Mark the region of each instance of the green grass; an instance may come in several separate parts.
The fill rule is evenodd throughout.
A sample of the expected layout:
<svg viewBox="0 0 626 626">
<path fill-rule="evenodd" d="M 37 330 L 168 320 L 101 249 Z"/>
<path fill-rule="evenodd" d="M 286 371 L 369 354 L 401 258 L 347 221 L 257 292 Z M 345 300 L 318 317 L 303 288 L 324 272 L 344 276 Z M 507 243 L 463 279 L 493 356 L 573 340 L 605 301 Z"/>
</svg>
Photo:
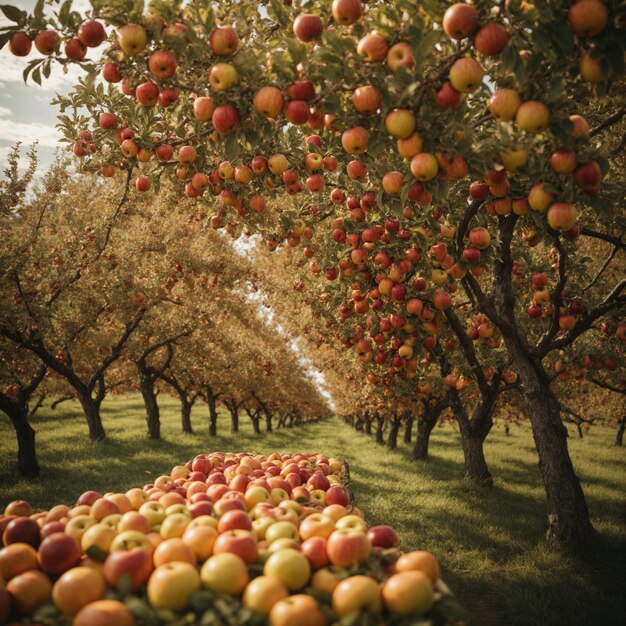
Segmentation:
<svg viewBox="0 0 626 626">
<path fill-rule="evenodd" d="M 21 481 L 14 472 L 15 445 L 13 432 L 7 420 L 0 420 L 0 505 L 22 496 L 39 508 L 62 502 L 72 503 L 84 489 L 119 490 L 141 485 L 197 453 L 214 450 L 295 451 L 319 451 L 340 456 L 350 463 L 353 493 L 371 523 L 390 523 L 398 529 L 404 549 L 426 548 L 436 554 L 442 563 L 445 579 L 474 616 L 475 625 L 562 625 L 609 626 L 621 624 L 626 611 L 623 576 L 626 559 L 626 450 L 613 447 L 614 431 L 597 427 L 582 441 L 572 432 L 569 448 L 586 494 L 595 527 L 600 534 L 596 545 L 587 552 L 572 553 L 546 545 L 541 538 L 544 527 L 545 499 L 530 430 L 513 427 L 509 438 L 496 427 L 486 443 L 486 456 L 494 477 L 494 489 L 474 486 L 462 479 L 462 457 L 458 433 L 447 427 L 433 432 L 430 463 L 412 462 L 407 447 L 392 452 L 334 420 L 255 437 L 246 419 L 241 418 L 242 432 L 237 436 L 229 435 L 227 415 L 220 416 L 221 435 L 210 439 L 205 405 L 194 408 L 195 435 L 180 434 L 178 406 L 172 399 L 162 398 L 163 440 L 156 442 L 147 440 L 140 397 L 108 399 L 102 411 L 109 438 L 103 442 L 90 442 L 78 404 L 64 403 L 56 411 L 44 410 L 34 420 L 43 474 L 36 482 Z"/>
</svg>

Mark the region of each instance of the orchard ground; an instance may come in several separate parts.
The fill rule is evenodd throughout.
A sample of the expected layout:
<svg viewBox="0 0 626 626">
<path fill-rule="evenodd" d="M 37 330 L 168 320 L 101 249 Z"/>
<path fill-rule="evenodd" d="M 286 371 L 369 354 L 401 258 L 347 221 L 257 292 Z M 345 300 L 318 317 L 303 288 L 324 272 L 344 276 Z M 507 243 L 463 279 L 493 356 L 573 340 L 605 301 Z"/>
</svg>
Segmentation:
<svg viewBox="0 0 626 626">
<path fill-rule="evenodd" d="M 229 434 L 227 415 L 220 414 L 219 437 L 209 438 L 206 405 L 197 405 L 193 411 L 194 435 L 181 435 L 178 403 L 162 396 L 162 441 L 149 441 L 145 436 L 144 408 L 140 396 L 112 398 L 104 402 L 103 419 L 109 439 L 96 443 L 88 441 L 85 421 L 77 403 L 66 402 L 53 411 L 44 407 L 32 421 L 36 431 L 43 476 L 33 483 L 20 480 L 14 471 L 15 451 L 14 433 L 7 421 L 0 421 L 0 507 L 12 499 L 25 498 L 36 508 L 72 502 L 86 489 L 121 491 L 146 483 L 199 452 L 215 450 L 296 451 L 319 451 L 344 458 L 350 465 L 353 495 L 371 523 L 389 523 L 398 529 L 403 549 L 428 549 L 441 560 L 445 579 L 472 614 L 476 626 L 523 625 L 620 625 L 626 612 L 626 596 L 623 589 L 623 567 L 626 562 L 626 450 L 614 447 L 614 430 L 597 426 L 581 441 L 573 428 L 568 446 L 586 494 L 593 522 L 599 535 L 596 545 L 587 552 L 573 553 L 546 545 L 541 539 L 545 515 L 545 496 L 529 426 L 513 426 L 508 438 L 497 425 L 485 444 L 485 453 L 494 478 L 494 489 L 475 486 L 462 479 L 463 463 L 459 434 L 449 426 L 433 431 L 430 463 L 414 462 L 405 443 L 392 452 L 335 420 L 255 436 L 242 415 L 240 434 Z"/>
</svg>

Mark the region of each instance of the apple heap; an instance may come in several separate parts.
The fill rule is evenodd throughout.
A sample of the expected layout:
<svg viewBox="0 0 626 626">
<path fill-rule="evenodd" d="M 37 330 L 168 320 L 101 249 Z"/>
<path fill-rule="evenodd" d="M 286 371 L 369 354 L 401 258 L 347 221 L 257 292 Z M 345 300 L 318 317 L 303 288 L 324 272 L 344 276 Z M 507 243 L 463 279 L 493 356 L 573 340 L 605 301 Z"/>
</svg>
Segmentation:
<svg viewBox="0 0 626 626">
<path fill-rule="evenodd" d="M 127 598 L 128 592 L 145 599 L 152 610 L 191 611 L 193 599 L 208 591 L 211 598 L 223 597 L 279 626 L 286 626 L 300 620 L 322 626 L 363 609 L 383 620 L 398 615 L 425 615 L 442 595 L 438 561 L 426 551 L 399 553 L 397 533 L 388 525 L 369 527 L 343 484 L 343 465 L 338 459 L 319 454 L 260 454 L 216 452 L 197 456 L 144 486 L 119 493 L 83 492 L 73 506 L 59 505 L 35 514 L 26 501 L 10 502 L 0 520 L 2 542 L 0 552 L 0 619 L 28 617 L 35 620 L 39 610 L 58 621 L 71 620 L 74 626 L 93 624 L 135 624 L 137 619 Z M 321 605 L 310 594 L 328 594 L 329 604 Z"/>
</svg>

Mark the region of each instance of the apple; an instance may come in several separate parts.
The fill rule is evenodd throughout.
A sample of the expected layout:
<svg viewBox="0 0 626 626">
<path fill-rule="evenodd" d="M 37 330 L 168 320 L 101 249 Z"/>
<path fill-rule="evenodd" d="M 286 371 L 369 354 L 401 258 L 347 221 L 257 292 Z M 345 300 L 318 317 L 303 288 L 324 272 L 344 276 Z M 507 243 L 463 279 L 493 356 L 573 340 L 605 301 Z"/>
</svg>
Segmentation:
<svg viewBox="0 0 626 626">
<path fill-rule="evenodd" d="M 145 176 L 139 176 L 136 180 L 136 190 L 139 192 L 145 192 L 149 190 L 151 183 L 149 178 Z"/>
<path fill-rule="evenodd" d="M 327 626 L 328 622 L 326 617 L 320 608 L 315 598 L 309 595 L 303 594 L 295 594 L 276 602 L 270 611 L 269 616 L 269 623 L 273 626 Z"/>
<path fill-rule="evenodd" d="M 538 183 L 532 187 L 528 195 L 528 201 L 530 208 L 536 211 L 543 212 L 547 211 L 548 208 L 552 202 L 553 194 L 545 190 L 545 183 Z"/>
<path fill-rule="evenodd" d="M 417 133 L 413 133 L 405 138 L 398 139 L 397 144 L 397 148 L 400 155 L 405 159 L 409 159 L 422 151 L 423 145 L 423 137 Z"/>
<path fill-rule="evenodd" d="M 262 575 L 252 580 L 246 587 L 242 599 L 243 606 L 251 610 L 260 615 L 267 617 L 275 604 L 289 596 L 289 591 L 282 581 L 275 577 Z"/>
<path fill-rule="evenodd" d="M 122 80 L 122 76 L 116 63 L 109 61 L 103 65 L 102 72 L 102 76 L 105 81 L 113 83 L 116 83 Z"/>
<path fill-rule="evenodd" d="M 27 33 L 20 31 L 16 31 L 11 34 L 9 41 L 9 50 L 13 55 L 21 57 L 27 56 L 30 52 L 32 45 L 31 39 Z"/>
<path fill-rule="evenodd" d="M 323 157 L 318 153 L 308 153 L 305 158 L 305 167 L 310 171 L 315 171 L 323 169 L 324 164 Z"/>
<path fill-rule="evenodd" d="M 304 100 L 308 102 L 312 100 L 316 97 L 315 86 L 309 79 L 301 79 L 295 81 L 287 87 L 287 94 L 290 100 Z"/>
<path fill-rule="evenodd" d="M 339 485 L 332 485 L 326 490 L 325 501 L 326 505 L 340 505 L 346 507 L 350 502 L 350 496 L 348 490 L 343 488 Z"/>
<path fill-rule="evenodd" d="M 149 70 L 154 77 L 158 79 L 164 80 L 172 77 L 176 71 L 177 65 L 176 58 L 172 52 L 165 50 L 157 50 L 151 54 L 148 61 Z"/>
<path fill-rule="evenodd" d="M 403 139 L 412 135 L 416 125 L 415 115 L 409 109 L 394 109 L 385 116 L 385 126 L 388 133 L 393 136 Z"/>
<path fill-rule="evenodd" d="M 502 53 L 510 38 L 508 31 L 500 23 L 490 23 L 481 27 L 474 38 L 474 46 L 478 52 L 486 56 L 496 56 Z"/>
<path fill-rule="evenodd" d="M 469 235 L 469 240 L 472 245 L 480 250 L 486 249 L 490 245 L 491 239 L 489 232 L 486 228 L 482 227 L 475 227 L 470 230 Z"/>
<path fill-rule="evenodd" d="M 541 132 L 548 127 L 550 120 L 550 113 L 546 105 L 539 101 L 533 100 L 522 103 L 518 108 L 515 117 L 516 122 L 519 128 L 529 133 L 534 134 Z"/>
<path fill-rule="evenodd" d="M 357 52 L 362 58 L 365 63 L 374 63 L 381 62 L 386 59 L 389 47 L 385 38 L 381 35 L 375 32 L 367 34 L 360 39 L 357 45 Z"/>
<path fill-rule="evenodd" d="M 0 579 L 6 581 L 28 570 L 35 569 L 39 567 L 37 552 L 30 544 L 20 543 L 13 543 L 0 549 Z"/>
<path fill-rule="evenodd" d="M 260 115 L 267 118 L 276 118 L 282 110 L 284 105 L 284 97 L 282 91 L 276 87 L 268 86 L 258 90 L 253 99 L 253 106 L 256 112 Z M 308 115 L 308 106 L 307 108 L 307 117 Z"/>
<path fill-rule="evenodd" d="M 416 614 L 422 615 L 428 612 L 434 603 L 434 593 L 433 584 L 426 574 L 419 571 L 408 570 L 392 575 L 384 584 L 382 590 L 383 603 L 390 612 L 401 615 Z"/>
<path fill-rule="evenodd" d="M 6 526 L 2 535 L 2 543 L 6 546 L 15 543 L 25 543 L 37 548 L 40 542 L 40 527 L 35 520 L 28 517 L 14 517 Z"/>
<path fill-rule="evenodd" d="M 224 532 L 218 535 L 214 542 L 213 551 L 214 554 L 231 553 L 238 555 L 246 563 L 250 565 L 254 563 L 258 557 L 258 550 L 256 536 L 251 532 L 247 530 L 233 530 Z"/>
<path fill-rule="evenodd" d="M 312 14 L 301 14 L 296 17 L 293 26 L 293 32 L 298 39 L 303 42 L 310 42 L 320 37 L 324 29 L 323 21 L 318 15 Z"/>
<path fill-rule="evenodd" d="M 232 64 L 221 62 L 212 66 L 209 72 L 209 83 L 212 90 L 218 93 L 224 91 L 237 84 L 240 79 L 238 71 Z"/>
<path fill-rule="evenodd" d="M 105 41 L 107 37 L 106 32 L 102 24 L 94 20 L 83 23 L 79 28 L 78 33 L 78 38 L 83 45 L 87 47 L 97 47 Z"/>
<path fill-rule="evenodd" d="M 520 147 L 505 148 L 500 154 L 500 161 L 507 171 L 512 173 L 516 171 L 520 168 L 526 166 L 528 162 L 528 152 L 526 148 Z M 493 195 L 497 195 L 494 191 L 493 185 L 491 191 Z M 508 193 L 508 182 L 507 184 L 505 193 Z"/>
<path fill-rule="evenodd" d="M 170 562 L 156 568 L 151 575 L 147 585 L 147 597 L 150 605 L 156 609 L 163 609 L 175 611 L 179 611 L 186 608 L 192 595 L 201 588 L 200 576 L 195 566 L 184 562 Z"/>
<path fill-rule="evenodd" d="M 377 112 L 381 105 L 381 95 L 379 90 L 375 87 L 371 85 L 364 85 L 366 86 L 357 87 L 353 93 L 352 100 L 353 106 L 358 112 L 366 114 L 372 114 Z"/>
<path fill-rule="evenodd" d="M 108 555 L 104 563 L 103 572 L 108 585 L 116 589 L 119 585 L 122 578 L 125 574 L 129 576 L 130 580 L 131 589 L 136 592 L 140 590 L 147 582 L 153 569 L 153 563 L 151 553 L 141 548 L 137 547 L 126 551 L 115 551 Z"/>
<path fill-rule="evenodd" d="M 292 548 L 285 548 L 275 552 L 269 557 L 265 563 L 263 571 L 264 575 L 275 576 L 283 582 L 290 591 L 295 591 L 303 588 L 307 583 L 309 579 L 311 571 L 308 559 L 300 552 Z"/>
<path fill-rule="evenodd" d="M 362 575 L 353 575 L 342 580 L 337 584 L 332 592 L 332 604 L 334 612 L 341 618 L 351 614 L 363 611 L 370 613 L 377 614 L 381 612 L 382 608 L 380 584 L 373 577 Z"/>
<path fill-rule="evenodd" d="M 348 154 L 355 155 L 364 153 L 366 151 L 369 138 L 369 133 L 365 128 L 358 126 L 344 131 L 341 138 L 341 142 L 344 149 Z"/>
<path fill-rule="evenodd" d="M 550 157 L 550 165 L 553 171 L 559 174 L 567 174 L 571 173 L 576 169 L 577 163 L 577 156 L 575 150 L 567 150 L 562 149 L 554 151 Z"/>
<path fill-rule="evenodd" d="M 228 530 L 252 530 L 252 522 L 245 511 L 234 510 L 228 511 L 221 516 L 217 524 L 217 530 L 222 533 Z"/>
<path fill-rule="evenodd" d="M 125 604 L 117 600 L 112 600 L 106 599 L 93 602 L 88 604 L 76 614 L 72 622 L 72 626 L 104 626 L 110 624 L 115 624 L 115 626 L 136 626 L 135 618 Z"/>
<path fill-rule="evenodd" d="M 577 216 L 576 208 L 572 204 L 564 202 L 557 202 L 550 205 L 547 212 L 547 217 L 550 227 L 556 230 L 564 231 L 568 231 L 576 224 Z"/>
<path fill-rule="evenodd" d="M 574 170 L 573 177 L 576 184 L 584 190 L 594 189 L 597 188 L 601 181 L 602 175 L 600 167 L 596 161 L 591 160 L 581 164 Z"/>
<path fill-rule="evenodd" d="M 444 15 L 442 25 L 444 31 L 451 39 L 459 40 L 471 35 L 479 26 L 477 10 L 471 5 L 463 3 L 455 3 L 447 9 Z"/>
<path fill-rule="evenodd" d="M 285 104 L 284 109 L 285 116 L 290 123 L 297 125 L 301 125 L 307 123 L 309 116 L 309 107 L 307 102 L 303 100 L 291 100 Z"/>
<path fill-rule="evenodd" d="M 227 134 L 233 131 L 239 125 L 240 119 L 237 109 L 233 105 L 227 104 L 217 106 L 212 116 L 212 122 L 215 130 L 221 134 Z"/>
<path fill-rule="evenodd" d="M 214 54 L 218 56 L 226 56 L 234 54 L 238 48 L 239 40 L 236 30 L 229 26 L 223 26 L 214 29 L 210 34 L 209 39 L 209 44 Z"/>
<path fill-rule="evenodd" d="M 139 103 L 145 106 L 154 106 L 158 101 L 159 93 L 159 89 L 157 85 L 151 81 L 147 81 L 138 85 L 135 91 L 135 95 Z"/>
<path fill-rule="evenodd" d="M 118 43 L 125 54 L 129 56 L 135 56 L 142 52 L 147 45 L 148 37 L 145 29 L 141 25 L 130 23 L 122 26 L 117 30 Z"/>
<path fill-rule="evenodd" d="M 300 539 L 305 540 L 314 537 L 322 537 L 326 540 L 335 529 L 335 522 L 331 517 L 322 513 L 313 513 L 302 520 L 299 530 Z"/>
<path fill-rule="evenodd" d="M 50 601 L 52 593 L 52 583 L 47 575 L 43 572 L 36 570 L 29 570 L 18 575 L 9 580 L 6 586 L 8 592 L 11 599 L 11 605 L 16 608 L 19 613 L 23 615 L 30 615 L 40 606 Z"/>
<path fill-rule="evenodd" d="M 454 62 L 449 71 L 449 80 L 452 86 L 461 93 L 470 93 L 476 91 L 482 83 L 484 74 L 483 68 L 475 59 L 468 57 L 462 57 Z"/>
<path fill-rule="evenodd" d="M 276 154 L 269 157 L 268 162 L 268 167 L 271 173 L 277 175 L 281 175 L 287 170 L 289 166 L 289 162 L 283 154 Z"/>
<path fill-rule="evenodd" d="M 608 10 L 602 0 L 577 0 L 570 8 L 568 12 L 568 20 L 573 33 L 580 37 L 594 37 L 601 33 L 605 28 L 608 21 Z"/>
<path fill-rule="evenodd" d="M 44 30 L 37 34 L 34 39 L 35 46 L 40 53 L 44 55 L 49 55 L 56 51 L 59 45 L 60 39 L 58 33 L 53 30 Z"/>
<path fill-rule="evenodd" d="M 584 81 L 596 84 L 603 82 L 606 79 L 603 71 L 601 59 L 591 50 L 587 50 L 582 55 L 579 62 L 579 70 L 581 77 Z"/>
<path fill-rule="evenodd" d="M 438 172 L 439 166 L 437 159 L 432 153 L 421 152 L 412 157 L 410 165 L 411 172 L 416 179 L 421 182 L 426 182 L 436 177 Z"/>
<path fill-rule="evenodd" d="M 443 110 L 447 110 L 448 108 L 455 109 L 460 106 L 462 98 L 462 94 L 454 88 L 449 81 L 445 81 L 435 95 L 436 104 Z"/>
<path fill-rule="evenodd" d="M 226 552 L 212 556 L 203 564 L 200 574 L 202 584 L 205 588 L 218 593 L 222 593 L 235 596 L 241 594 L 249 581 L 249 576 L 246 564 L 238 555 Z"/>
<path fill-rule="evenodd" d="M 77 565 L 81 557 L 81 549 L 77 540 L 73 537 L 65 533 L 53 533 L 47 537 L 42 541 L 38 551 L 38 557 L 41 569 L 49 574 L 58 575 Z"/>
<path fill-rule="evenodd" d="M 588 138 L 590 130 L 587 122 L 583 116 L 577 115 L 571 115 L 569 119 L 570 119 L 574 126 L 574 129 L 572 133 L 573 137 L 577 138 L 581 137 Z"/>
<path fill-rule="evenodd" d="M 395 530 L 391 526 L 385 525 L 378 525 L 370 528 L 367 532 L 367 537 L 373 547 L 380 547 L 386 549 L 396 547 L 398 544 L 398 538 Z"/>
<path fill-rule="evenodd" d="M 72 38 L 67 40 L 64 47 L 64 51 L 65 55 L 69 60 L 76 61 L 81 61 L 85 57 L 87 49 L 78 38 Z"/>
<path fill-rule="evenodd" d="M 401 42 L 392 46 L 388 51 L 386 58 L 387 65 L 393 72 L 397 71 L 400 67 L 406 67 L 410 69 L 414 66 L 415 62 L 411 46 L 405 42 Z"/>
<path fill-rule="evenodd" d="M 86 605 L 102 598 L 106 590 L 106 581 L 100 570 L 84 566 L 79 566 L 64 572 L 55 583 L 52 590 L 52 600 L 57 609 L 64 615 L 72 616 L 79 612 Z"/>
<path fill-rule="evenodd" d="M 342 517 L 337 523 L 337 528 L 341 529 L 360 530 L 364 532 L 367 530 L 367 524 L 364 519 L 360 516 L 352 513 Z M 404 322 L 403 322 L 400 327 L 404 325 Z M 392 322 L 393 325 L 393 319 Z"/>
<path fill-rule="evenodd" d="M 198 121 L 205 122 L 209 121 L 212 117 L 214 111 L 214 107 L 212 98 L 206 96 L 202 96 L 195 99 L 193 104 L 193 108 L 194 116 Z"/>
<path fill-rule="evenodd" d="M 241 184 L 243 185 L 247 184 L 252 180 L 253 174 L 252 169 L 244 165 L 240 165 L 235 167 L 234 174 L 234 180 L 237 184 Z M 233 488 L 234 488 L 234 485 L 229 485 Z M 245 483 L 247 485 L 247 479 Z"/>
<path fill-rule="evenodd" d="M 522 102 L 519 92 L 513 89 L 505 88 L 499 88 L 494 92 L 489 101 L 489 108 L 493 116 L 500 121 L 510 121 L 514 119 L 516 113 Z"/>
<path fill-rule="evenodd" d="M 366 561 L 369 556 L 371 548 L 370 542 L 363 531 L 354 529 L 345 528 L 333 531 L 327 540 L 327 550 L 328 556 L 332 564 L 341 567 L 348 568 L 355 563 L 362 563 Z M 341 518 L 337 523 L 339 524 L 345 518 Z"/>
<path fill-rule="evenodd" d="M 363 9 L 361 0 L 333 0 L 331 9 L 333 17 L 337 23 L 346 26 L 352 25 L 359 20 L 362 15 Z"/>
</svg>

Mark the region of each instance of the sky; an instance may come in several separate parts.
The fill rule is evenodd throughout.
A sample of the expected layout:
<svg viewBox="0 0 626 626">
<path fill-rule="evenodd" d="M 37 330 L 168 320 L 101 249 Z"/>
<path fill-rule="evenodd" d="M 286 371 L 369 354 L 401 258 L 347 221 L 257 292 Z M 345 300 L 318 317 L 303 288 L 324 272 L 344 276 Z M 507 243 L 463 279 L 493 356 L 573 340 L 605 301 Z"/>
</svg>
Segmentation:
<svg viewBox="0 0 626 626">
<path fill-rule="evenodd" d="M 0 158 L 3 164 L 7 154 L 18 140 L 26 148 L 38 141 L 39 172 L 44 171 L 51 162 L 61 134 L 55 128 L 58 109 L 50 104 L 56 93 L 68 93 L 80 72 L 73 68 L 65 75 L 60 66 L 54 65 L 50 78 L 43 81 L 41 87 L 30 80 L 26 86 L 21 75 L 29 61 L 41 56 L 34 45 L 28 57 L 16 57 L 9 52 L 7 44 L 0 52 Z M 7 0 L 10 4 L 31 12 L 37 0 Z M 73 5 L 79 10 L 83 10 L 89 6 L 87 0 L 76 0 Z M 0 13 L 0 27 L 11 23 Z"/>
</svg>

